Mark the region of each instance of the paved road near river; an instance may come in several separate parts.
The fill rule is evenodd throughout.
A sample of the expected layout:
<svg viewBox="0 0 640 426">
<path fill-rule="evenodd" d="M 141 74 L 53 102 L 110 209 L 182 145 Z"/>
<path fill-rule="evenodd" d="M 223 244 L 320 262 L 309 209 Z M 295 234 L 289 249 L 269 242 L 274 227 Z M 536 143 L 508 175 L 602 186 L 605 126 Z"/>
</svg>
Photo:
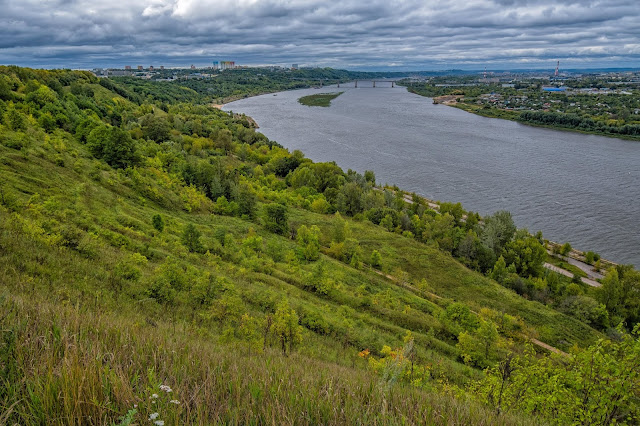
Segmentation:
<svg viewBox="0 0 640 426">
<path fill-rule="evenodd" d="M 592 250 L 617 263 L 630 263 L 640 266 L 640 142 L 532 127 L 509 121 L 477 116 L 452 107 L 433 105 L 431 99 L 409 93 L 403 88 L 349 88 L 342 85 L 339 89 L 328 87 L 270 94 L 241 100 L 225 105 L 224 110 L 244 113 L 254 118 L 265 135 L 292 150 L 299 149 L 314 161 L 335 161 L 342 167 L 359 171 L 374 170 L 378 182 L 393 184 L 435 200 L 461 202 L 467 210 L 478 211 L 484 215 L 503 209 L 511 211 L 516 224 L 533 232 L 541 230 L 546 238 L 560 243 L 568 242 L 578 250 Z M 345 91 L 327 108 L 302 106 L 296 101 L 301 96 L 332 91 Z"/>
</svg>

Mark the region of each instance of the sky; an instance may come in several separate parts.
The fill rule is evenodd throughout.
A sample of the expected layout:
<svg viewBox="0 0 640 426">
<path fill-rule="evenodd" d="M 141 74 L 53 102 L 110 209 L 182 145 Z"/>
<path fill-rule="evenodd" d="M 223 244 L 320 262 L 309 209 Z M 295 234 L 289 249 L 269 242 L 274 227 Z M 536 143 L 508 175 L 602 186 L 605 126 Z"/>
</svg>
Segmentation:
<svg viewBox="0 0 640 426">
<path fill-rule="evenodd" d="M 637 0 L 555 0 L 288 0 L 110 0 L 0 0 L 0 64 L 50 68 L 81 68 L 138 66 L 209 66 L 213 60 L 233 60 L 239 65 L 324 66 L 357 70 L 371 70 L 520 69 L 554 69 L 558 59 L 562 68 L 640 67 L 640 5 Z"/>
</svg>

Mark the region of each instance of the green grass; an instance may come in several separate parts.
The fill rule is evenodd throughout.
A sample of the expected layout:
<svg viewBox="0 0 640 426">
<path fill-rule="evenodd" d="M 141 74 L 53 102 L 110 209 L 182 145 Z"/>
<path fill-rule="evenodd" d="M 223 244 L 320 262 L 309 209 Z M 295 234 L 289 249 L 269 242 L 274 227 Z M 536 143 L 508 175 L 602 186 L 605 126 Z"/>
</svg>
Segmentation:
<svg viewBox="0 0 640 426">
<path fill-rule="evenodd" d="M 496 417 L 494 413 L 472 401 L 419 390 L 410 386 L 397 386 L 390 392 L 373 376 L 361 369 L 313 359 L 296 353 L 284 358 L 277 350 L 269 350 L 258 355 L 245 345 L 220 343 L 202 335 L 196 327 L 186 321 L 149 323 L 143 310 L 125 308 L 116 312 L 106 312 L 91 303 L 69 304 L 55 298 L 45 299 L 39 295 L 17 296 L 4 291 L 0 296 L 0 323 L 4 343 L 0 348 L 0 355 L 17 361 L 3 366 L 5 375 L 1 394 L 17 404 L 3 407 L 1 418 L 9 424 L 110 424 L 134 409 L 133 418 L 137 424 L 144 424 L 153 412 L 168 425 L 187 424 L 423 424 L 536 424 L 531 420 L 519 419 L 509 414 Z M 171 393 L 162 392 L 160 385 L 170 386 Z"/>
<path fill-rule="evenodd" d="M 331 103 L 331 101 L 343 93 L 344 92 L 339 92 L 335 93 L 326 93 L 310 95 L 299 98 L 298 101 L 300 104 L 308 106 L 329 107 Z"/>
</svg>

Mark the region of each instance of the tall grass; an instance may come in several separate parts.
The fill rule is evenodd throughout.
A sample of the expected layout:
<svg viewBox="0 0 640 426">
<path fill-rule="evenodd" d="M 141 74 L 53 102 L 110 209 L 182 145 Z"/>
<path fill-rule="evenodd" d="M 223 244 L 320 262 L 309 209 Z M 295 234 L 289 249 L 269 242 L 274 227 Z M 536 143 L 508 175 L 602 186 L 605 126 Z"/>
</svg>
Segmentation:
<svg viewBox="0 0 640 426">
<path fill-rule="evenodd" d="M 162 322 L 150 326 L 141 314 L 100 312 L 79 304 L 54 304 L 37 295 L 28 297 L 11 294 L 4 288 L 0 304 L 0 328 L 3 334 L 0 349 L 0 410 L 8 424 L 61 424 L 70 425 L 119 423 L 119 418 L 135 408 L 134 421 L 144 424 L 153 412 L 169 424 L 527 424 L 528 420 L 507 416 L 495 417 L 491 411 L 473 402 L 397 385 L 386 393 L 378 378 L 365 371 L 316 360 L 295 353 L 288 357 L 269 349 L 263 354 L 252 353 L 241 344 L 226 345 L 198 335 L 197 329 L 185 323 L 173 324 Z M 159 386 L 168 385 L 172 392 L 168 395 Z"/>
</svg>

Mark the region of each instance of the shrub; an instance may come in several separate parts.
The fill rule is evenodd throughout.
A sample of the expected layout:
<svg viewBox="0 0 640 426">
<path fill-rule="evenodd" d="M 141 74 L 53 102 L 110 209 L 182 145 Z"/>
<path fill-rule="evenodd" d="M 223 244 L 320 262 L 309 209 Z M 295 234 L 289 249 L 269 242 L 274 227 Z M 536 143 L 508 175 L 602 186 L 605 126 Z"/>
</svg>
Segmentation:
<svg viewBox="0 0 640 426">
<path fill-rule="evenodd" d="M 164 221 L 161 215 L 157 214 L 153 216 L 152 220 L 152 224 L 155 229 L 161 233 L 164 229 Z"/>
<path fill-rule="evenodd" d="M 200 253 L 204 251 L 204 248 L 200 240 L 201 233 L 197 229 L 191 222 L 185 228 L 182 235 L 181 240 L 182 244 L 191 252 Z"/>
<path fill-rule="evenodd" d="M 287 207 L 281 204 L 275 203 L 264 205 L 264 216 L 265 226 L 268 230 L 277 234 L 284 235 L 288 232 L 288 214 Z"/>
</svg>

